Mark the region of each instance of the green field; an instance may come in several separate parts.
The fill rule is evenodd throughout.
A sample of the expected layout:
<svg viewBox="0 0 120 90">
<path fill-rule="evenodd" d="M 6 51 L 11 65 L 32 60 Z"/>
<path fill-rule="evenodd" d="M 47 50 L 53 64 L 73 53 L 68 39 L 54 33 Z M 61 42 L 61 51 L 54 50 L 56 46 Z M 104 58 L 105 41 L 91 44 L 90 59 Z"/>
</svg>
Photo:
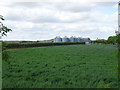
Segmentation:
<svg viewBox="0 0 120 90">
<path fill-rule="evenodd" d="M 3 88 L 117 88 L 118 86 L 118 76 L 117 69 L 118 65 L 117 56 L 117 46 L 109 45 L 96 44 L 92 45 L 74 45 L 64 46 L 44 47 L 36 48 L 18 49 L 14 49 L 8 50 L 10 55 L 9 63 L 3 61 Z"/>
</svg>

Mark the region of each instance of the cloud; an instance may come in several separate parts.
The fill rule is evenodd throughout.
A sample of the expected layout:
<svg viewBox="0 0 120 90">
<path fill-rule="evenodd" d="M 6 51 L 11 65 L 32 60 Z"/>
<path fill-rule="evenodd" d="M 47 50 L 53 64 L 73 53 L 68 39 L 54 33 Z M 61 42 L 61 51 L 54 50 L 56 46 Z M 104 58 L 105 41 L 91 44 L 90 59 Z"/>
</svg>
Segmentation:
<svg viewBox="0 0 120 90">
<path fill-rule="evenodd" d="M 31 2 L 17 2 L 5 3 L 1 4 L 0 9 L 0 13 L 5 17 L 6 21 L 4 21 L 4 24 L 14 30 L 8 34 L 8 36 L 3 38 L 3 40 L 41 40 L 54 38 L 56 36 L 74 36 L 89 37 L 92 39 L 101 38 L 108 39 L 106 38 L 110 36 L 108 35 L 113 35 L 115 34 L 114 31 L 116 29 L 117 19 L 117 11 L 115 5 L 115 3 L 111 2 L 106 2 L 106 0 L 105 1 L 100 3 L 96 2 L 87 2 L 81 2 L 77 0 L 63 1 L 58 1 L 51 1 Z M 101 11 L 97 8 L 106 8 L 104 7 L 109 7 L 113 9 L 115 11 L 108 12 L 109 10 L 109 8 L 106 9 L 106 11 Z"/>
<path fill-rule="evenodd" d="M 113 6 L 117 4 L 119 2 L 115 2 L 111 1 L 107 2 L 103 1 L 105 2 L 95 2 L 96 6 Z"/>
<path fill-rule="evenodd" d="M 62 11 L 75 12 L 83 12 L 90 11 L 93 7 L 93 5 L 86 2 L 82 3 L 84 2 L 64 2 L 62 3 L 55 3 L 54 6 L 58 9 Z M 90 5 L 87 5 L 88 4 Z"/>
<path fill-rule="evenodd" d="M 29 7 L 27 8 L 38 7 L 39 5 L 43 5 L 41 3 L 33 2 L 15 2 L 13 3 L 9 6 L 18 7 Z"/>
<path fill-rule="evenodd" d="M 99 12 L 92 12 L 94 13 L 90 13 L 90 15 L 91 21 L 99 23 L 104 23 L 102 24 L 107 23 L 116 23 L 118 19 L 118 15 L 117 12 L 111 14 L 107 14 Z"/>
</svg>

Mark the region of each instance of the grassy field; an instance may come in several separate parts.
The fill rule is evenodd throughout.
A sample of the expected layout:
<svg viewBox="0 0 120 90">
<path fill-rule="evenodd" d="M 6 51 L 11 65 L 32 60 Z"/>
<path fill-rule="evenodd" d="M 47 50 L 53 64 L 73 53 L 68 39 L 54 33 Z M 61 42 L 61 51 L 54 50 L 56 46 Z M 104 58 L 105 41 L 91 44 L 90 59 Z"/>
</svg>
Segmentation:
<svg viewBox="0 0 120 90">
<path fill-rule="evenodd" d="M 47 47 L 33 48 L 21 49 L 17 49 L 9 50 L 10 57 L 9 61 L 11 62 L 9 63 L 3 61 L 3 88 L 117 88 L 118 81 L 118 77 L 117 69 L 118 65 L 117 56 L 117 46 L 109 45 L 71 45 L 69 46 L 63 46 Z"/>
</svg>

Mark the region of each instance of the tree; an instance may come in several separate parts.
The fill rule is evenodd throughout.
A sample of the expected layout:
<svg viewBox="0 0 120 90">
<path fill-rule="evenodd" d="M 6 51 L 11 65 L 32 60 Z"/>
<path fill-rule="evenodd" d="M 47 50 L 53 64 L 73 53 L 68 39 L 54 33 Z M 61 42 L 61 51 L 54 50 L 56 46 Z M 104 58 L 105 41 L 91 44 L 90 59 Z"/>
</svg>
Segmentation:
<svg viewBox="0 0 120 90">
<path fill-rule="evenodd" d="M 7 33 L 11 31 L 12 31 L 12 30 L 3 25 L 2 21 L 5 20 L 1 14 L 0 17 L 0 30 L 1 38 L 3 36 L 7 36 Z M 9 57 L 7 50 L 6 52 L 7 47 L 6 49 L 7 44 L 3 42 L 2 43 L 2 60 L 8 60 L 8 56 Z"/>
<path fill-rule="evenodd" d="M 108 42 L 113 43 L 113 44 L 117 43 L 118 36 L 111 36 L 109 37 L 108 38 Z"/>
<path fill-rule="evenodd" d="M 7 36 L 7 34 L 9 31 L 13 31 L 12 30 L 3 25 L 4 24 L 0 21 L 0 30 L 1 36 Z M 2 20 L 2 21 L 5 20 L 1 14 L 0 16 L 0 20 Z"/>
<path fill-rule="evenodd" d="M 91 42 L 96 43 L 100 43 L 107 44 L 107 40 L 103 39 L 98 39 Z"/>
</svg>

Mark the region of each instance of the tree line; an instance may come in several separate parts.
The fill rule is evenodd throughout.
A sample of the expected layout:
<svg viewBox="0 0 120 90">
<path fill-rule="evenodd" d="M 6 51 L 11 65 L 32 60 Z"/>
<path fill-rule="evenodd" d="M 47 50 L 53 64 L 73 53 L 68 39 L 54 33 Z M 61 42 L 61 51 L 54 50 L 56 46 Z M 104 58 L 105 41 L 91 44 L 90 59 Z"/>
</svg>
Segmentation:
<svg viewBox="0 0 120 90">
<path fill-rule="evenodd" d="M 109 36 L 107 40 L 103 39 L 101 39 L 93 40 L 92 43 L 97 43 L 110 44 L 120 44 L 120 34 L 119 34 L 115 36 Z"/>
</svg>

